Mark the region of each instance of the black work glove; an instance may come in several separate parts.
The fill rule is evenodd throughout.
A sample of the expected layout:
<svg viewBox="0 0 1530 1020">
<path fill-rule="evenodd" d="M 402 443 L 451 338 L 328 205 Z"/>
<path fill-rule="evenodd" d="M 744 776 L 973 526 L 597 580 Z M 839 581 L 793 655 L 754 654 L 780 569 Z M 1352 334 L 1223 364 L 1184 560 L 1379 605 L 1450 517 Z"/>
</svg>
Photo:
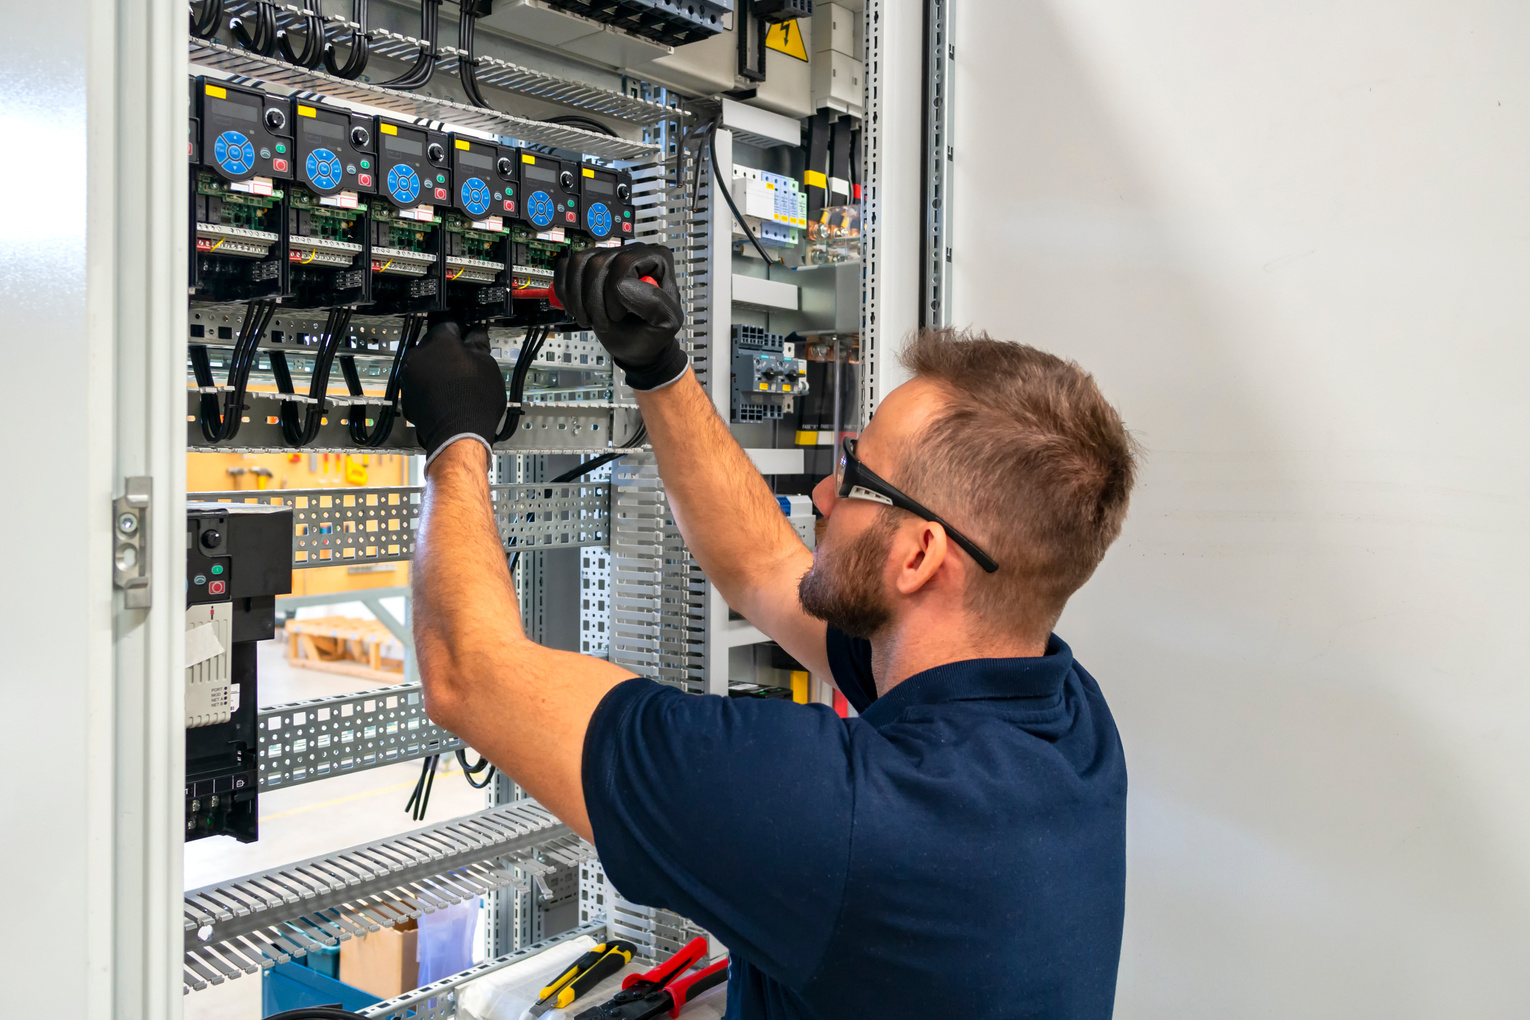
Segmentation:
<svg viewBox="0 0 1530 1020">
<path fill-rule="evenodd" d="M 473 438 L 491 450 L 494 434 L 507 409 L 507 395 L 502 372 L 492 356 L 487 329 L 481 325 L 472 327 L 464 337 L 459 323 L 445 318 L 431 326 L 413 350 L 407 353 L 402 372 L 402 410 L 407 419 L 414 424 L 418 438 L 427 455 L 427 467 L 440 451 L 458 439 Z"/>
<path fill-rule="evenodd" d="M 565 309 L 583 329 L 592 329 L 618 365 L 627 373 L 627 383 L 635 390 L 652 390 L 670 384 L 683 375 L 689 361 L 676 336 L 685 322 L 676 281 L 672 254 L 666 246 L 647 244 L 629 244 L 615 248 L 588 248 L 561 259 L 555 267 L 554 292 Z M 658 287 L 641 280 L 645 276 L 657 281 Z"/>
</svg>

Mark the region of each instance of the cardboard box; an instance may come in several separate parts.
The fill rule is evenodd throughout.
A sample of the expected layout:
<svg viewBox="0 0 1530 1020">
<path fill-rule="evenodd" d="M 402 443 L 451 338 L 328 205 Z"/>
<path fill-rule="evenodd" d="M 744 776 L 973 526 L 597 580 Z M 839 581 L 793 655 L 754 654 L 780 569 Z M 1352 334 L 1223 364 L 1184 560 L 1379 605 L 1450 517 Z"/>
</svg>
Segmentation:
<svg viewBox="0 0 1530 1020">
<path fill-rule="evenodd" d="M 339 981 L 384 999 L 391 998 L 418 987 L 417 921 L 411 920 L 401 925 L 345 941 L 340 944 Z"/>
</svg>

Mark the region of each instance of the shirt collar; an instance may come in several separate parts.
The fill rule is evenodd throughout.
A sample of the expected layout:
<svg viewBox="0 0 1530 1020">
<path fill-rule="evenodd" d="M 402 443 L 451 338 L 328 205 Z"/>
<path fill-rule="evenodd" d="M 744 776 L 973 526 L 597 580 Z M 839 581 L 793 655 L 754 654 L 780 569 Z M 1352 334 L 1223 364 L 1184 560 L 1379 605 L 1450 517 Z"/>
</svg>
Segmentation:
<svg viewBox="0 0 1530 1020">
<path fill-rule="evenodd" d="M 1070 647 L 1054 634 L 1049 639 L 1045 653 L 1038 657 L 972 659 L 946 663 L 911 676 L 869 705 L 860 716 L 875 726 L 890 723 L 909 707 L 960 701 L 1056 697 L 1060 692 L 1066 677 L 1074 665 Z"/>
</svg>

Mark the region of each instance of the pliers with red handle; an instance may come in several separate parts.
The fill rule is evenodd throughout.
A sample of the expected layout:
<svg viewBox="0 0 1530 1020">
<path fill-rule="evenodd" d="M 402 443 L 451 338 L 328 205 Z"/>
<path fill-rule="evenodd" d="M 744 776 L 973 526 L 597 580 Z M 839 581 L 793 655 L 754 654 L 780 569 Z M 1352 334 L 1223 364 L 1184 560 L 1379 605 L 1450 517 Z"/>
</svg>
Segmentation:
<svg viewBox="0 0 1530 1020">
<path fill-rule="evenodd" d="M 684 1005 L 694 996 L 727 980 L 728 959 L 724 958 L 694 973 L 684 973 L 707 953 L 707 939 L 696 937 L 667 961 L 642 974 L 629 975 L 624 981 L 622 991 L 605 1003 L 583 1011 L 574 1020 L 653 1020 L 667 1013 L 676 1019 Z"/>
</svg>

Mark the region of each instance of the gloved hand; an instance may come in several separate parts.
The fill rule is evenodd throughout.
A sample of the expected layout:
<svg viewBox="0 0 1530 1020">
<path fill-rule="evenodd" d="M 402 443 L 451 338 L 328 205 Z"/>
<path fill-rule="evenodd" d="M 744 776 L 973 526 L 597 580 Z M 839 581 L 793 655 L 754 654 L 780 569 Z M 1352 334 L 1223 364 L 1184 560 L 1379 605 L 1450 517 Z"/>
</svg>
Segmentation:
<svg viewBox="0 0 1530 1020">
<path fill-rule="evenodd" d="M 427 468 L 442 449 L 459 439 L 473 438 L 491 450 L 493 437 L 507 409 L 507 394 L 503 376 L 491 353 L 487 329 L 481 325 L 472 327 L 464 337 L 459 323 L 446 318 L 431 325 L 416 347 L 407 354 L 402 371 L 402 409 L 406 418 L 415 425 L 416 433 L 427 454 Z"/>
<path fill-rule="evenodd" d="M 592 329 L 616 362 L 627 374 L 627 382 L 635 390 L 655 390 L 682 377 L 689 361 L 676 336 L 685 323 L 670 249 L 654 244 L 629 244 L 615 248 L 588 248 L 561 259 L 555 268 L 553 290 L 565 309 L 583 329 Z M 657 282 L 657 287 L 642 280 L 646 275 Z"/>
</svg>

